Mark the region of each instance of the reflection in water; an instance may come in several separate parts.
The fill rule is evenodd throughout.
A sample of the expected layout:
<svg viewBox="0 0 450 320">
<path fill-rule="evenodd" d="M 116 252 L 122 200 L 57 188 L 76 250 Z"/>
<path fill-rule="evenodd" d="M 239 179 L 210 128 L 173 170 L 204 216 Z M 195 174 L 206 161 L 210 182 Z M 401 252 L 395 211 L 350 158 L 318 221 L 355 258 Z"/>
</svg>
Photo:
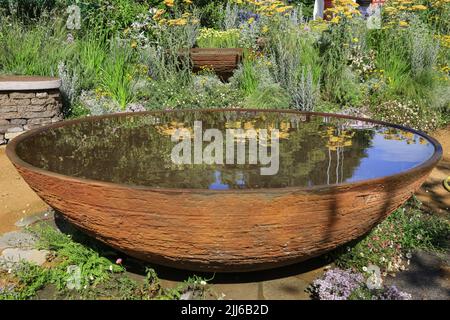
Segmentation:
<svg viewBox="0 0 450 320">
<path fill-rule="evenodd" d="M 236 111 L 224 112 L 179 112 L 148 115 L 133 115 L 100 119 L 88 118 L 78 123 L 45 131 L 23 141 L 17 146 L 17 153 L 23 160 L 37 167 L 66 175 L 124 184 L 171 188 L 201 188 L 219 190 L 271 187 L 310 186 L 355 181 L 394 174 L 414 167 L 430 158 L 434 151 L 434 146 L 424 138 L 411 132 L 355 120 L 284 113 Z M 216 128 L 225 133 L 225 129 L 261 130 L 279 130 L 280 151 L 279 172 L 272 176 L 261 176 L 259 164 L 236 164 L 214 165 L 202 164 L 176 165 L 171 160 L 171 151 L 176 143 L 171 141 L 171 135 L 178 127 L 193 131 L 194 121 L 202 121 L 203 129 Z M 242 141 L 242 131 L 236 130 L 234 141 Z"/>
</svg>

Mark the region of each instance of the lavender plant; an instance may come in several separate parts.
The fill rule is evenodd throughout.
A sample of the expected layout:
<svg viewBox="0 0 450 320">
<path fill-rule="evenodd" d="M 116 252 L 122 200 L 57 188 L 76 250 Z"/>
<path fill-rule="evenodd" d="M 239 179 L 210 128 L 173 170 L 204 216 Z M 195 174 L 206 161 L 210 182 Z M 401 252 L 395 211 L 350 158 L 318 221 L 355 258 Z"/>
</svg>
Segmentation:
<svg viewBox="0 0 450 320">
<path fill-rule="evenodd" d="M 224 13 L 224 17 L 223 26 L 224 30 L 234 29 L 238 27 L 239 25 L 238 16 L 239 10 L 237 6 L 237 5 L 227 2 Z"/>
<path fill-rule="evenodd" d="M 290 23 L 288 19 L 283 22 L 280 23 L 276 33 L 271 33 L 269 43 L 268 54 L 271 65 L 270 69 L 273 78 L 288 94 L 291 98 L 291 104 L 295 109 L 312 111 L 316 103 L 318 88 L 318 79 L 314 79 L 313 73 L 310 65 L 308 59 L 304 59 L 303 53 L 306 57 L 305 47 L 309 44 L 303 40 L 297 28 Z"/>
<path fill-rule="evenodd" d="M 69 70 L 69 67 L 63 62 L 58 63 L 58 75 L 62 82 L 60 89 L 63 102 L 63 112 L 64 116 L 69 116 L 72 110 L 72 107 L 77 101 L 80 89 L 79 82 L 79 76 L 76 70 Z"/>
<path fill-rule="evenodd" d="M 435 39 L 434 35 L 427 25 L 416 18 L 411 21 L 408 30 L 408 36 L 410 40 L 410 49 L 411 69 L 414 75 L 419 75 L 425 71 L 429 71 L 436 65 L 439 48 L 439 41 Z"/>
</svg>

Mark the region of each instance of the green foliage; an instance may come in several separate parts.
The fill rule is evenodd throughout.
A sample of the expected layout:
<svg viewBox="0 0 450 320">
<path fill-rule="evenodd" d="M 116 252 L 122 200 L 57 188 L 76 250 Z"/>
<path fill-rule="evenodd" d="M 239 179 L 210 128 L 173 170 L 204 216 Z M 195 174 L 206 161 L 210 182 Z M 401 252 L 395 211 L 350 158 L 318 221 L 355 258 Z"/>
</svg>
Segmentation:
<svg viewBox="0 0 450 320">
<path fill-rule="evenodd" d="M 112 262 L 108 259 L 100 255 L 98 251 L 72 240 L 71 236 L 64 234 L 45 224 L 41 224 L 31 229 L 32 232 L 36 234 L 39 240 L 38 244 L 38 248 L 53 251 L 56 257 L 59 261 L 58 265 L 48 270 L 50 276 L 49 281 L 57 286 L 58 290 L 63 290 L 66 285 L 68 275 L 66 271 L 68 266 L 75 265 L 81 269 L 81 285 L 84 286 L 98 284 L 107 281 L 112 273 L 119 273 L 124 271 L 123 267 Z"/>
<path fill-rule="evenodd" d="M 76 64 L 81 74 L 81 87 L 88 89 L 93 88 L 100 81 L 99 76 L 103 66 L 106 61 L 110 64 L 111 60 L 107 61 L 109 53 L 107 49 L 106 41 L 102 38 L 95 37 L 90 34 L 76 42 L 77 50 L 77 62 Z"/>
<path fill-rule="evenodd" d="M 314 39 L 288 18 L 281 18 L 272 22 L 268 30 L 267 41 L 264 51 L 267 55 L 270 62 L 270 70 L 272 77 L 287 93 L 291 98 L 291 106 L 300 110 L 309 111 L 313 110 L 318 96 L 319 82 L 321 68 L 317 60 L 318 50 L 314 43 Z"/>
<path fill-rule="evenodd" d="M 224 18 L 224 14 L 223 10 L 225 1 L 206 1 L 200 8 L 200 21 L 202 26 L 209 28 L 219 29 L 222 27 L 222 23 Z"/>
<path fill-rule="evenodd" d="M 244 102 L 244 106 L 248 108 L 261 109 L 288 109 L 290 105 L 290 98 L 286 93 L 280 86 L 276 84 L 266 86 L 262 87 L 258 90 L 249 95 Z"/>
<path fill-rule="evenodd" d="M 419 106 L 422 119 L 410 120 L 417 127 L 429 127 L 436 114 L 442 118 L 446 117 L 450 109 L 448 71 L 448 23 L 445 18 L 449 15 L 448 4 L 439 3 L 422 12 L 407 13 L 408 28 L 400 27 L 395 22 L 380 30 L 368 30 L 360 19 L 342 19 L 337 25 L 318 21 L 305 23 L 303 15 L 308 16 L 314 1 L 300 0 L 290 3 L 302 5 L 297 18 L 279 15 L 268 17 L 261 16 L 251 23 L 239 24 L 238 7 L 235 11 L 226 1 L 194 1 L 193 5 L 178 5 L 166 12 L 164 18 L 178 18 L 188 23 L 170 26 L 156 22 L 149 8 L 165 8 L 161 1 L 93 0 L 17 0 L 12 7 L 7 0 L 0 0 L 0 73 L 50 75 L 61 76 L 65 116 L 81 116 L 91 112 L 92 102 L 80 101 L 81 94 L 91 97 L 97 95 L 114 107 L 104 109 L 108 112 L 114 112 L 134 101 L 145 104 L 150 108 L 161 108 L 245 106 L 266 108 L 276 105 L 311 110 L 321 107 L 336 111 L 346 106 L 357 107 L 370 104 L 375 117 L 400 121 L 398 108 L 388 108 L 392 101 L 413 102 Z M 208 85 L 202 86 L 198 78 L 193 76 L 187 50 L 196 43 L 201 47 L 246 47 L 259 57 L 245 60 L 232 79 L 230 85 L 222 85 L 208 80 Z M 82 30 L 67 31 L 65 25 L 67 16 L 66 7 L 75 3 L 81 7 Z M 146 71 L 141 73 L 142 65 L 146 65 Z M 438 125 L 446 120 L 436 119 Z M 190 22 L 198 19 L 201 25 Z M 186 9 L 193 15 L 184 15 Z"/>
<path fill-rule="evenodd" d="M 4 73 L 34 75 L 56 75 L 59 62 L 72 58 L 74 56 L 75 46 L 67 41 L 67 37 L 60 20 L 53 21 L 48 19 L 43 19 L 34 25 L 26 26 L 15 20 L 4 19 L 0 25 L 0 72 Z"/>
<path fill-rule="evenodd" d="M 238 82 L 237 85 L 243 92 L 246 95 L 250 95 L 256 91 L 260 82 L 260 73 L 258 73 L 259 62 L 256 58 L 252 57 L 245 53 L 242 65 L 235 75 L 236 82 Z"/>
<path fill-rule="evenodd" d="M 0 14 L 2 10 L 5 15 L 12 17 L 19 20 L 23 23 L 27 24 L 34 21 L 39 19 L 39 17 L 53 10 L 60 9 L 64 7 L 68 1 L 64 0 L 0 0 Z"/>
<path fill-rule="evenodd" d="M 131 279 L 125 272 L 123 267 L 110 261 L 102 250 L 85 238 L 80 238 L 81 242 L 73 241 L 77 234 L 70 236 L 60 232 L 46 224 L 39 224 L 29 229 L 38 237 L 37 248 L 49 250 L 52 258 L 49 266 L 39 266 L 23 261 L 15 264 L 11 269 L 11 273 L 0 273 L 0 300 L 11 299 L 28 299 L 35 298 L 39 291 L 52 285 L 55 289 L 55 298 L 74 299 L 95 299 L 99 297 L 106 299 L 135 300 L 162 299 L 180 299 L 184 293 L 191 292 L 194 299 L 201 299 L 205 297 L 208 280 L 195 276 L 191 277 L 174 288 L 163 288 L 154 269 L 146 268 L 145 277 L 142 281 Z M 75 290 L 68 290 L 67 285 L 70 276 L 67 271 L 69 266 L 78 266 L 81 271 L 80 283 L 81 287 Z"/>
<path fill-rule="evenodd" d="M 193 81 L 187 84 L 183 83 L 176 79 L 172 79 L 164 81 L 151 81 L 145 91 L 146 105 L 147 109 L 200 108 L 222 108 L 238 106 L 242 101 L 242 97 L 239 91 L 234 90 L 230 85 L 221 83 L 217 77 L 210 75 L 202 75 L 193 77 Z"/>
<path fill-rule="evenodd" d="M 144 14 L 148 9 L 148 7 L 145 3 L 140 1 L 118 0 L 85 0 L 78 3 L 80 7 L 82 20 L 81 32 L 85 34 L 96 34 L 108 38 L 116 36 L 118 32 L 122 31 L 131 25 L 140 14 Z"/>
<path fill-rule="evenodd" d="M 69 112 L 68 118 L 77 118 L 86 116 L 90 115 L 90 113 L 88 109 L 86 107 L 79 103 L 77 103 L 73 105 L 70 114 Z"/>
<path fill-rule="evenodd" d="M 339 253 L 335 262 L 338 267 L 345 268 L 354 268 L 361 271 L 370 264 L 374 264 L 378 266 L 386 272 L 393 272 L 403 269 L 405 264 L 410 257 L 411 252 L 419 249 L 435 251 L 439 252 L 448 249 L 448 240 L 450 236 L 450 224 L 447 219 L 441 218 L 437 216 L 425 213 L 420 210 L 420 203 L 410 201 L 407 205 L 393 213 L 360 241 L 356 245 L 338 250 Z"/>
<path fill-rule="evenodd" d="M 343 105 L 357 106 L 361 103 L 362 93 L 359 84 L 359 78 L 353 73 L 348 65 L 348 60 L 350 56 L 350 48 L 352 41 L 356 36 L 355 31 L 358 27 L 363 27 L 359 23 L 343 18 L 339 24 L 333 25 L 323 32 L 320 41 L 320 46 L 322 70 L 322 94 L 326 100 Z"/>
<path fill-rule="evenodd" d="M 376 61 L 376 66 L 381 72 L 381 81 L 383 85 L 381 89 L 376 91 L 374 104 L 379 104 L 380 101 L 385 101 L 398 99 L 402 100 L 419 101 L 427 108 L 431 108 L 433 112 L 444 107 L 448 102 L 439 98 L 445 90 L 444 87 L 449 87 L 448 82 L 440 83 L 437 71 L 438 50 L 439 46 L 438 42 L 429 26 L 425 25 L 417 19 L 411 19 L 411 24 L 410 28 L 406 29 L 395 26 L 381 30 L 373 30 L 368 37 L 368 44 L 377 52 Z"/>
<path fill-rule="evenodd" d="M 50 277 L 49 273 L 44 268 L 25 262 L 20 262 L 14 270 L 15 277 L 17 278 L 17 282 L 13 289 L 5 295 L 0 292 L 0 300 L 8 299 L 21 300 L 29 299 L 35 296 L 37 292 L 43 288 L 47 283 Z"/>
<path fill-rule="evenodd" d="M 132 89 L 132 82 L 134 75 L 134 70 L 132 66 L 133 54 L 131 47 L 125 42 L 123 42 L 119 39 L 113 39 L 110 44 L 110 48 L 108 56 L 104 57 L 103 63 L 101 68 L 100 77 L 100 87 L 119 104 L 122 109 L 125 109 L 126 105 L 134 100 L 134 95 Z"/>
</svg>

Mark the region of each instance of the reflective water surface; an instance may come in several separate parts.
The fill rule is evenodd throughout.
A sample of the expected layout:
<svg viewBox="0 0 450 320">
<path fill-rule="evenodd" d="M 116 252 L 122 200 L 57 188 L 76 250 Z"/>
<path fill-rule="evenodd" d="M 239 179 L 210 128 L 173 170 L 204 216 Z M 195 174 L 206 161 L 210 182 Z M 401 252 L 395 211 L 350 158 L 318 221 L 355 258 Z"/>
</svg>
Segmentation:
<svg viewBox="0 0 450 320">
<path fill-rule="evenodd" d="M 411 132 L 360 121 L 328 117 L 284 113 L 237 111 L 224 112 L 180 112 L 127 116 L 98 119 L 87 119 L 78 123 L 44 131 L 19 143 L 16 151 L 20 158 L 36 167 L 66 175 L 124 184 L 165 188 L 197 188 L 223 190 L 271 187 L 306 186 L 322 185 L 356 181 L 395 174 L 417 166 L 431 157 L 434 152 L 434 146 L 424 138 Z M 171 158 L 172 148 L 179 143 L 170 139 L 177 129 L 184 128 L 186 132 L 193 132 L 194 121 L 201 121 L 203 133 L 208 128 L 218 129 L 226 136 L 225 129 L 234 129 L 232 136 L 235 142 L 246 143 L 246 163 L 218 164 L 175 164 Z M 273 131 L 279 139 L 279 169 L 275 175 L 261 175 L 260 168 L 269 166 L 260 163 L 250 164 L 248 160 L 249 141 L 242 142 L 242 132 L 259 131 L 266 128 L 269 136 Z M 202 149 L 206 148 L 210 142 L 203 142 Z"/>
</svg>

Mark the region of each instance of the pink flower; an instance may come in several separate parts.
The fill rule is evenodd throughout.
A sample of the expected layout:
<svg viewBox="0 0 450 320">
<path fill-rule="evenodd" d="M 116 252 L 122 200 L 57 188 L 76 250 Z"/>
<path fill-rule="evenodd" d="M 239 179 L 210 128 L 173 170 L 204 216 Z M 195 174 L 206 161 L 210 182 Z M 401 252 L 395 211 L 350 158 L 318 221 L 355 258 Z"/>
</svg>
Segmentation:
<svg viewBox="0 0 450 320">
<path fill-rule="evenodd" d="M 116 260 L 116 264 L 120 264 L 118 265 L 122 264 L 122 260 L 123 259 L 119 258 Z"/>
</svg>

